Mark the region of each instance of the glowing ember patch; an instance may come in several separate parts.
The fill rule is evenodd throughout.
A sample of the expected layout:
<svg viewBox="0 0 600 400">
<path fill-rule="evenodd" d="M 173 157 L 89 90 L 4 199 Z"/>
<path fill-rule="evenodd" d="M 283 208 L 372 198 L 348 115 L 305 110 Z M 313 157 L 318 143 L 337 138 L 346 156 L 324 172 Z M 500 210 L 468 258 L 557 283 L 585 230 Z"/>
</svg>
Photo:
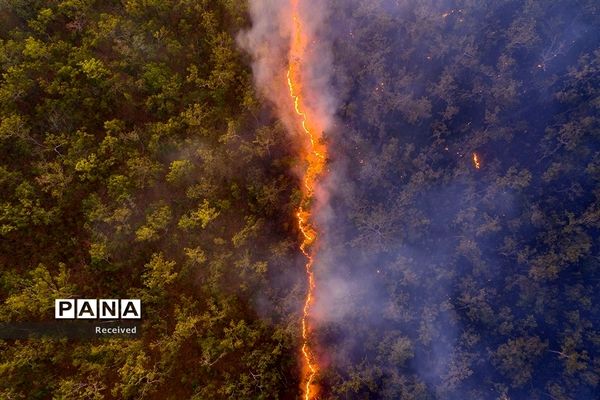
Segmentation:
<svg viewBox="0 0 600 400">
<path fill-rule="evenodd" d="M 300 205 L 296 211 L 296 217 L 302 237 L 300 248 L 307 260 L 305 267 L 308 283 L 308 287 L 304 303 L 302 319 L 302 344 L 303 366 L 301 379 L 304 398 L 306 400 L 315 399 L 319 388 L 313 383 L 318 370 L 317 362 L 310 347 L 310 330 L 309 321 L 310 311 L 313 301 L 313 295 L 316 285 L 313 270 L 315 249 L 311 247 L 318 238 L 318 232 L 312 223 L 311 204 L 314 197 L 316 185 L 324 170 L 327 151 L 326 146 L 319 141 L 321 133 L 314 124 L 313 116 L 309 115 L 303 100 L 303 89 L 301 71 L 302 63 L 306 61 L 306 52 L 309 41 L 303 30 L 302 21 L 298 8 L 299 0 L 292 0 L 292 21 L 291 44 L 288 63 L 287 82 L 295 113 L 298 117 L 298 123 L 307 138 L 307 146 L 302 158 L 306 165 L 303 178 L 303 193 Z"/>
<path fill-rule="evenodd" d="M 477 169 L 480 169 L 481 166 L 479 157 L 477 153 L 473 153 L 472 158 L 474 167 Z"/>
</svg>

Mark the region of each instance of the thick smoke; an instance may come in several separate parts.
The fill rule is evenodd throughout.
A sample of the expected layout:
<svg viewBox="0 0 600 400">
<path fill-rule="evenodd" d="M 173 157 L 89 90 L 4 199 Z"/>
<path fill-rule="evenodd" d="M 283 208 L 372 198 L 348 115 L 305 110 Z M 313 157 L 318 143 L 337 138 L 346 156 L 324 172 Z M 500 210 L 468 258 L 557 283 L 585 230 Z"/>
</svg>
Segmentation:
<svg viewBox="0 0 600 400">
<path fill-rule="evenodd" d="M 249 10 L 253 27 L 239 35 L 238 40 L 241 47 L 251 55 L 255 83 L 260 92 L 274 105 L 283 121 L 287 124 L 288 130 L 295 138 L 298 134 L 298 119 L 294 112 L 286 77 L 289 59 L 289 53 L 292 28 L 292 1 L 268 0 L 257 0 L 249 2 Z M 328 7 L 326 1 L 298 2 L 303 34 L 309 38 L 310 42 L 305 59 L 301 60 L 302 68 L 302 95 L 308 109 L 306 111 L 310 119 L 315 120 L 325 133 L 332 128 L 337 102 L 331 87 L 332 61 L 331 42 L 327 34 Z"/>
</svg>

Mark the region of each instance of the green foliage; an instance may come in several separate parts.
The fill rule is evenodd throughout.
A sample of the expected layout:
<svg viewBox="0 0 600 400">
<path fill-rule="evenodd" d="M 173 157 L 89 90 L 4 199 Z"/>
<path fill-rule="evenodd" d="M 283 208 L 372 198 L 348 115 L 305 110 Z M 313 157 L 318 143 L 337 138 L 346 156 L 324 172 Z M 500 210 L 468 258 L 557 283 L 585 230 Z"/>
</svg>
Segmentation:
<svg viewBox="0 0 600 400">
<path fill-rule="evenodd" d="M 168 205 L 163 205 L 161 206 L 155 207 L 155 210 L 148 214 L 146 218 L 146 224 L 139 228 L 136 232 L 136 238 L 140 241 L 149 241 L 159 239 L 159 234 L 165 231 L 171 219 L 172 214 L 171 209 Z"/>
<path fill-rule="evenodd" d="M 177 273 L 173 271 L 176 264 L 174 261 L 164 260 L 163 255 L 160 253 L 153 255 L 149 263 L 145 265 L 146 271 L 143 276 L 144 283 L 149 289 L 161 291 L 176 279 Z"/>
<path fill-rule="evenodd" d="M 169 171 L 166 177 L 167 182 L 172 183 L 178 183 L 182 181 L 190 175 L 193 171 L 193 167 L 192 163 L 188 160 L 175 160 L 170 164 Z"/>
<path fill-rule="evenodd" d="M 0 126 L 0 139 L 7 139 L 11 137 L 24 138 L 28 133 L 28 128 L 26 123 L 20 115 L 13 114 L 1 119 Z"/>
<path fill-rule="evenodd" d="M 285 271 L 294 246 L 280 246 L 284 255 L 276 262 L 268 262 L 268 247 L 285 240 L 293 182 L 278 179 L 277 189 L 271 183 L 287 172 L 285 164 L 273 159 L 288 157 L 288 148 L 279 135 L 263 138 L 273 120 L 259 124 L 253 115 L 261 106 L 253 92 L 251 75 L 236 45 L 235 34 L 248 23 L 240 2 L 172 0 L 164 1 L 126 1 L 65 0 L 0 2 L 0 299 L 0 317 L 4 320 L 52 320 L 53 298 L 141 297 L 144 301 L 142 338 L 131 341 L 114 340 L 56 343 L 0 341 L 0 397 L 31 399 L 99 399 L 268 398 L 282 398 L 296 392 L 294 354 L 296 327 L 283 328 L 261 322 L 250 306 L 257 295 L 276 297 L 265 276 L 267 267 Z M 266 221 L 268 203 L 270 223 L 251 228 L 244 221 Z M 278 319 L 291 311 L 280 309 Z"/>
<path fill-rule="evenodd" d="M 47 315 L 49 311 L 53 310 L 55 298 L 67 298 L 73 295 L 75 289 L 74 285 L 69 282 L 69 272 L 64 264 L 60 264 L 59 269 L 57 274 L 53 276 L 50 272 L 44 265 L 40 264 L 29 272 L 27 277 L 20 280 L 16 283 L 11 295 L 7 297 L 0 310 L 0 315 L 3 315 L 3 319 L 25 320 L 32 317 L 37 318 Z"/>
<path fill-rule="evenodd" d="M 218 217 L 220 213 L 216 208 L 210 206 L 209 202 L 205 199 L 198 209 L 188 214 L 182 216 L 178 224 L 179 227 L 187 230 L 199 227 L 203 229 L 212 221 Z"/>
<path fill-rule="evenodd" d="M 78 65 L 86 76 L 90 79 L 101 79 L 106 76 L 111 72 L 106 69 L 101 61 L 95 58 L 91 58 L 80 62 Z"/>
</svg>

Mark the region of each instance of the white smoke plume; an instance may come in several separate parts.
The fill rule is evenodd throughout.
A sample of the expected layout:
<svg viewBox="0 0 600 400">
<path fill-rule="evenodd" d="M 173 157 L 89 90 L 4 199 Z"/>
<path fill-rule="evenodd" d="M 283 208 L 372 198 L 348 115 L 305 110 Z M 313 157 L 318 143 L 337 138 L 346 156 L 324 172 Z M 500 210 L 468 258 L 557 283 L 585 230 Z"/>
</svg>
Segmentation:
<svg viewBox="0 0 600 400">
<path fill-rule="evenodd" d="M 302 95 L 310 118 L 317 121 L 324 131 L 331 129 L 336 108 L 338 103 L 331 89 L 332 62 L 331 43 L 327 33 L 328 6 L 325 0 L 312 1 L 294 0 L 251 0 L 249 5 L 252 27 L 238 36 L 238 43 L 253 59 L 252 66 L 255 83 L 259 93 L 273 103 L 280 117 L 286 124 L 292 136 L 296 136 L 297 126 L 286 78 L 293 21 L 292 14 L 293 3 L 297 2 L 301 20 L 303 33 L 308 37 L 310 42 L 305 59 L 301 60 L 302 66 Z"/>
</svg>

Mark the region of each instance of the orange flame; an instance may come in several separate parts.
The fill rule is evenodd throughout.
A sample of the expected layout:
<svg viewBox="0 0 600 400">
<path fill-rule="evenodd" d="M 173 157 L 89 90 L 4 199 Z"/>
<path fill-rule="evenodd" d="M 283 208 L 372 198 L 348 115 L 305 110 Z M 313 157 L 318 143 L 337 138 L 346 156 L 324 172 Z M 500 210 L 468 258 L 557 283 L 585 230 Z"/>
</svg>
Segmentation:
<svg viewBox="0 0 600 400">
<path fill-rule="evenodd" d="M 302 65 L 306 60 L 306 54 L 309 41 L 303 29 L 303 23 L 298 8 L 300 0 L 291 0 L 292 12 L 292 22 L 291 43 L 288 63 L 287 82 L 295 113 L 298 117 L 298 122 L 307 138 L 307 145 L 302 157 L 306 164 L 303 179 L 302 201 L 296 211 L 296 216 L 302 237 L 300 249 L 307 260 L 305 267 L 308 283 L 308 287 L 304 303 L 302 319 L 302 352 L 304 364 L 301 381 L 303 386 L 304 400 L 314 399 L 319 389 L 314 382 L 319 367 L 310 347 L 310 328 L 309 323 L 310 311 L 313 301 L 313 295 L 316 285 L 313 269 L 315 248 L 312 246 L 318 238 L 318 233 L 311 220 L 312 201 L 314 197 L 316 185 L 324 170 L 327 150 L 326 146 L 320 141 L 321 131 L 315 123 L 313 116 L 309 112 L 304 102 L 301 71 Z"/>
<path fill-rule="evenodd" d="M 481 165 L 479 157 L 477 153 L 473 153 L 472 158 L 474 167 L 477 169 L 480 169 Z"/>
</svg>

